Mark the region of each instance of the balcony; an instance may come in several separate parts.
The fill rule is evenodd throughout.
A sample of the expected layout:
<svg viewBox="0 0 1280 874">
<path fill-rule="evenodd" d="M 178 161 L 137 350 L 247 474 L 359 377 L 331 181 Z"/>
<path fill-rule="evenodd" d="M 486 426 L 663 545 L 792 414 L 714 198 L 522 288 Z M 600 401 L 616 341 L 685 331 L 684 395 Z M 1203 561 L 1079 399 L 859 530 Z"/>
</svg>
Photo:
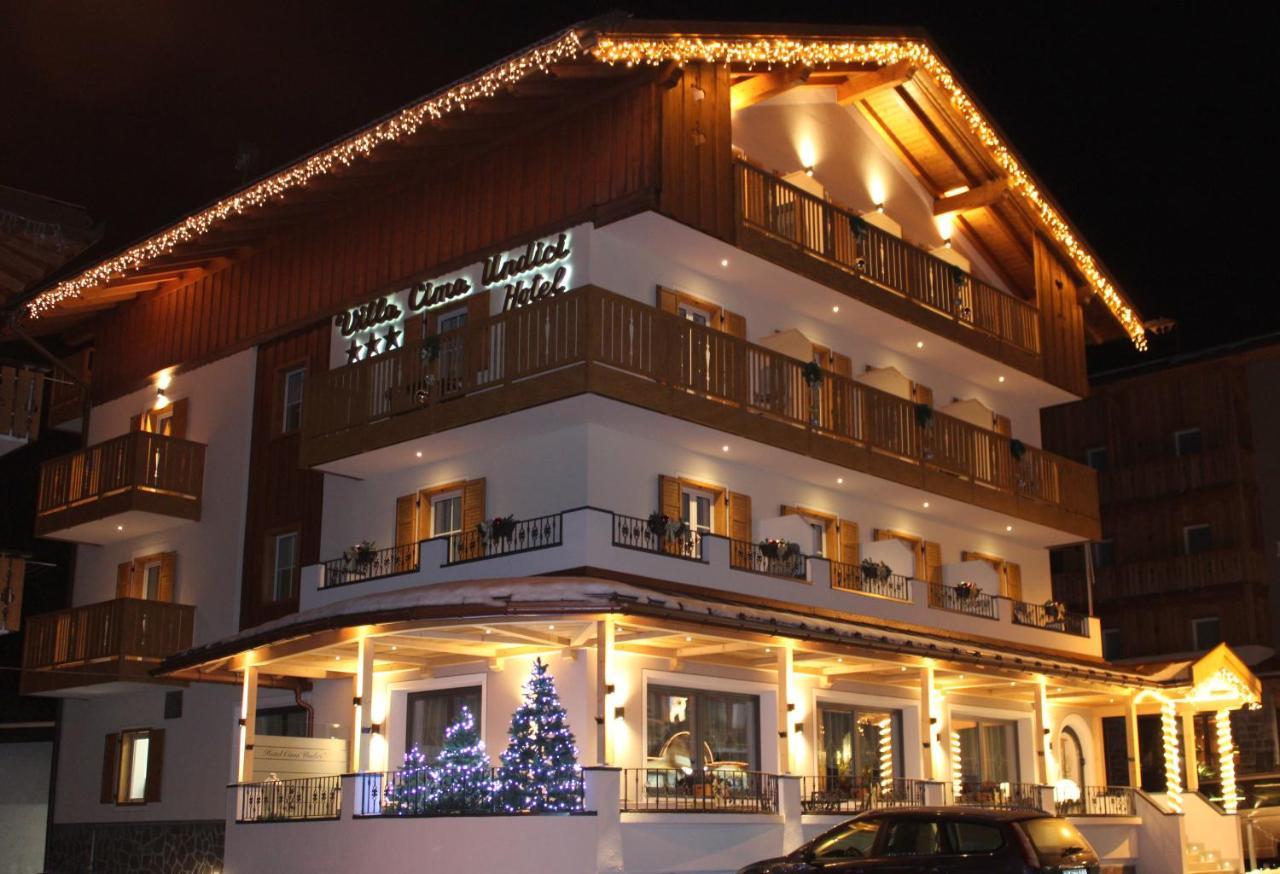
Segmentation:
<svg viewBox="0 0 1280 874">
<path fill-rule="evenodd" d="M 21 694 L 80 695 L 88 688 L 111 683 L 152 683 L 149 671 L 164 658 L 191 647 L 195 607 L 151 600 L 120 598 L 99 603 L 28 617 L 25 631 L 21 683 Z"/>
<path fill-rule="evenodd" d="M 1116 466 L 1099 474 L 1100 497 L 1103 503 L 1131 501 L 1183 494 L 1197 490 L 1221 487 L 1253 480 L 1253 453 L 1247 449 L 1234 447 L 1206 451 L 1185 456 L 1168 457 L 1134 465 Z"/>
<path fill-rule="evenodd" d="M 771 553 L 768 546 L 709 534 L 671 538 L 654 535 L 644 519 L 586 506 L 516 522 L 509 537 L 451 535 L 382 551 L 370 559 L 364 580 L 354 578 L 351 560 L 346 557 L 303 568 L 301 610 L 355 597 L 368 597 L 416 586 L 472 580 L 591 572 L 632 580 L 645 579 L 683 591 L 718 595 L 734 600 L 813 612 L 824 611 L 908 626 L 969 640 L 983 638 L 1011 645 L 1082 655 L 1096 655 L 1100 639 L 1095 619 L 1052 607 L 927 582 L 904 575 L 870 576 L 861 568 L 815 556 Z"/>
<path fill-rule="evenodd" d="M 308 381 L 301 451 L 302 464 L 358 476 L 347 461 L 367 452 L 573 396 L 592 393 L 1087 538 L 1099 536 L 1096 474 L 1088 467 L 937 412 L 924 419 L 914 403 L 825 370 L 815 383 L 806 381 L 803 362 L 598 288 L 586 287 L 567 295 L 487 319 L 358 363 L 319 374 Z"/>
<path fill-rule="evenodd" d="M 1034 304 L 999 289 L 949 263 L 866 222 L 863 218 L 809 193 L 741 159 L 734 166 L 739 227 L 738 244 L 747 251 L 858 298 L 924 328 L 1035 375 L 1042 373 L 1039 310 Z"/>
<path fill-rule="evenodd" d="M 1215 586 L 1249 582 L 1264 583 L 1267 579 L 1267 563 L 1260 550 L 1225 549 L 1194 555 L 1180 555 L 1159 559 L 1131 562 L 1095 569 L 1094 601 L 1145 597 L 1176 592 L 1202 591 Z M 1066 571 L 1054 574 L 1054 589 L 1062 599 L 1074 604 L 1085 604 L 1085 574 L 1081 571 Z"/>
<path fill-rule="evenodd" d="M 205 448 L 203 444 L 146 432 L 136 431 L 43 463 L 34 532 L 39 536 L 84 543 L 104 544 L 163 530 L 200 518 Z"/>
<path fill-rule="evenodd" d="M 23 367 L 6 366 L 0 366 L 0 456 L 25 445 L 38 437 L 41 420 L 41 409 L 44 391 L 45 374 Z"/>
</svg>

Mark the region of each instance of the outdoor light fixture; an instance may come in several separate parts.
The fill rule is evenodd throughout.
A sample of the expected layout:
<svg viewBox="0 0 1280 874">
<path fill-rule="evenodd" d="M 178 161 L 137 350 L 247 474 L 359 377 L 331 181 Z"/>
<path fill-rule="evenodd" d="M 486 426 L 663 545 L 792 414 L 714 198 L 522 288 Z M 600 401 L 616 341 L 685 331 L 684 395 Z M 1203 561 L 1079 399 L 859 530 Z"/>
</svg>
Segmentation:
<svg viewBox="0 0 1280 874">
<path fill-rule="evenodd" d="M 874 204 L 876 212 L 883 214 L 885 213 L 885 204 L 882 202 L 878 202 Z"/>
<path fill-rule="evenodd" d="M 814 168 L 811 164 L 803 168 L 805 174 L 810 177 L 814 177 Z"/>
<path fill-rule="evenodd" d="M 356 707 L 362 706 L 362 696 L 353 696 L 353 706 L 358 706 Z"/>
<path fill-rule="evenodd" d="M 794 723 L 794 732 L 797 734 L 803 734 L 804 728 L 804 723 L 801 721 Z"/>
<path fill-rule="evenodd" d="M 943 246 L 948 249 L 952 249 L 952 241 L 950 237 L 943 239 Z"/>
<path fill-rule="evenodd" d="M 607 683 L 605 686 L 605 690 L 606 694 L 614 694 L 616 688 L 614 683 Z"/>
<path fill-rule="evenodd" d="M 625 706 L 616 706 L 613 711 L 615 719 L 621 719 L 625 718 Z"/>
<path fill-rule="evenodd" d="M 795 709 L 795 704 L 790 702 L 787 704 L 787 708 L 788 712 L 793 712 Z"/>
<path fill-rule="evenodd" d="M 165 389 L 161 387 L 156 387 L 156 398 L 154 404 L 154 409 L 163 409 L 168 403 Z"/>
<path fill-rule="evenodd" d="M 916 342 L 916 348 L 918 349 L 922 349 L 925 343 L 921 340 Z"/>
<path fill-rule="evenodd" d="M 727 258 L 723 259 L 722 258 L 720 264 L 722 267 L 726 267 L 730 264 Z"/>
<path fill-rule="evenodd" d="M 371 734 L 377 735 L 381 735 L 383 726 L 381 722 L 376 722 L 370 724 L 369 730 Z"/>
</svg>

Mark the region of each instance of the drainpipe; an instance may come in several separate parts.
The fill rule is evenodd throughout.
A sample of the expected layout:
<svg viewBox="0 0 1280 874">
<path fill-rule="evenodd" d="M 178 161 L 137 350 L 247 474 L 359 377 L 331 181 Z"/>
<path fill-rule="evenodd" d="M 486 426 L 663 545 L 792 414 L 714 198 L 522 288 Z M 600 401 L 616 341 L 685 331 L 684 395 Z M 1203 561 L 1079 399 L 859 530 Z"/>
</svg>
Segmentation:
<svg viewBox="0 0 1280 874">
<path fill-rule="evenodd" d="M 298 706 L 304 709 L 307 715 L 307 737 L 310 738 L 314 736 L 314 706 L 305 701 L 302 697 L 302 690 L 299 685 L 295 685 L 294 689 L 295 701 Z"/>
<path fill-rule="evenodd" d="M 1085 570 L 1087 609 L 1087 615 L 1091 617 L 1094 615 L 1093 594 L 1095 579 L 1095 575 L 1093 561 L 1093 551 L 1091 542 L 1083 543 Z"/>
<path fill-rule="evenodd" d="M 7 328 L 49 362 L 55 370 L 67 378 L 82 391 L 82 440 L 87 447 L 91 404 L 89 386 L 73 371 L 41 344 L 19 326 L 17 312 L 12 312 L 7 315 Z"/>
</svg>

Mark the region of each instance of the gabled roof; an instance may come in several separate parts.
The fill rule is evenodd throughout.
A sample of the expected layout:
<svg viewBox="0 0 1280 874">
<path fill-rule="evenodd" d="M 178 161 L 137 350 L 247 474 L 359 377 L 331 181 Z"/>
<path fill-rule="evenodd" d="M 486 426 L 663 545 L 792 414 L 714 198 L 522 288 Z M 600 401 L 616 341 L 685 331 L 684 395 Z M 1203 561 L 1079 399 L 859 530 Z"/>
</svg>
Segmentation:
<svg viewBox="0 0 1280 874">
<path fill-rule="evenodd" d="M 874 121 L 921 180 L 938 195 L 983 203 L 965 216 L 966 230 L 981 244 L 1026 260 L 1030 252 L 1017 252 L 1018 231 L 1035 227 L 1057 246 L 1123 332 L 1141 349 L 1146 343 L 1141 319 L 1081 234 L 1075 229 L 929 40 L 919 31 L 816 26 L 634 21 L 613 16 L 575 25 L 408 105 L 252 183 L 113 254 L 42 287 L 25 303 L 29 318 L 82 315 L 167 284 L 184 283 L 244 254 L 266 231 L 340 191 L 347 184 L 394 171 L 395 165 L 440 150 L 454 150 L 526 110 L 530 102 L 553 103 L 573 89 L 626 76 L 651 75 L 697 60 L 727 63 L 741 80 L 775 69 L 804 70 L 803 76 L 838 77 L 850 86 L 860 110 Z"/>
</svg>

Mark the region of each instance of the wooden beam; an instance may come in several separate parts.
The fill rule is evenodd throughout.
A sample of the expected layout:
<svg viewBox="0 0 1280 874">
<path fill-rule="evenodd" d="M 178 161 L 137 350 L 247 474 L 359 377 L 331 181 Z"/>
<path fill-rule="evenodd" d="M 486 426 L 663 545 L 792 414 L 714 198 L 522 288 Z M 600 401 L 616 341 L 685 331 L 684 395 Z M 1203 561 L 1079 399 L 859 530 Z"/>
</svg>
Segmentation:
<svg viewBox="0 0 1280 874">
<path fill-rule="evenodd" d="M 837 87 L 836 101 L 839 105 L 847 106 L 881 91 L 895 88 L 909 80 L 915 74 L 915 67 L 908 61 L 904 60 L 881 68 L 875 71 L 848 77 Z"/>
<path fill-rule="evenodd" d="M 753 105 L 803 83 L 807 80 L 810 69 L 802 66 L 795 66 L 756 75 L 731 86 L 731 112 Z"/>
<path fill-rule="evenodd" d="M 1008 189 L 1007 179 L 1003 177 L 981 184 L 962 193 L 938 198 L 934 203 L 934 216 L 965 212 L 990 206 L 1002 197 Z"/>
</svg>

